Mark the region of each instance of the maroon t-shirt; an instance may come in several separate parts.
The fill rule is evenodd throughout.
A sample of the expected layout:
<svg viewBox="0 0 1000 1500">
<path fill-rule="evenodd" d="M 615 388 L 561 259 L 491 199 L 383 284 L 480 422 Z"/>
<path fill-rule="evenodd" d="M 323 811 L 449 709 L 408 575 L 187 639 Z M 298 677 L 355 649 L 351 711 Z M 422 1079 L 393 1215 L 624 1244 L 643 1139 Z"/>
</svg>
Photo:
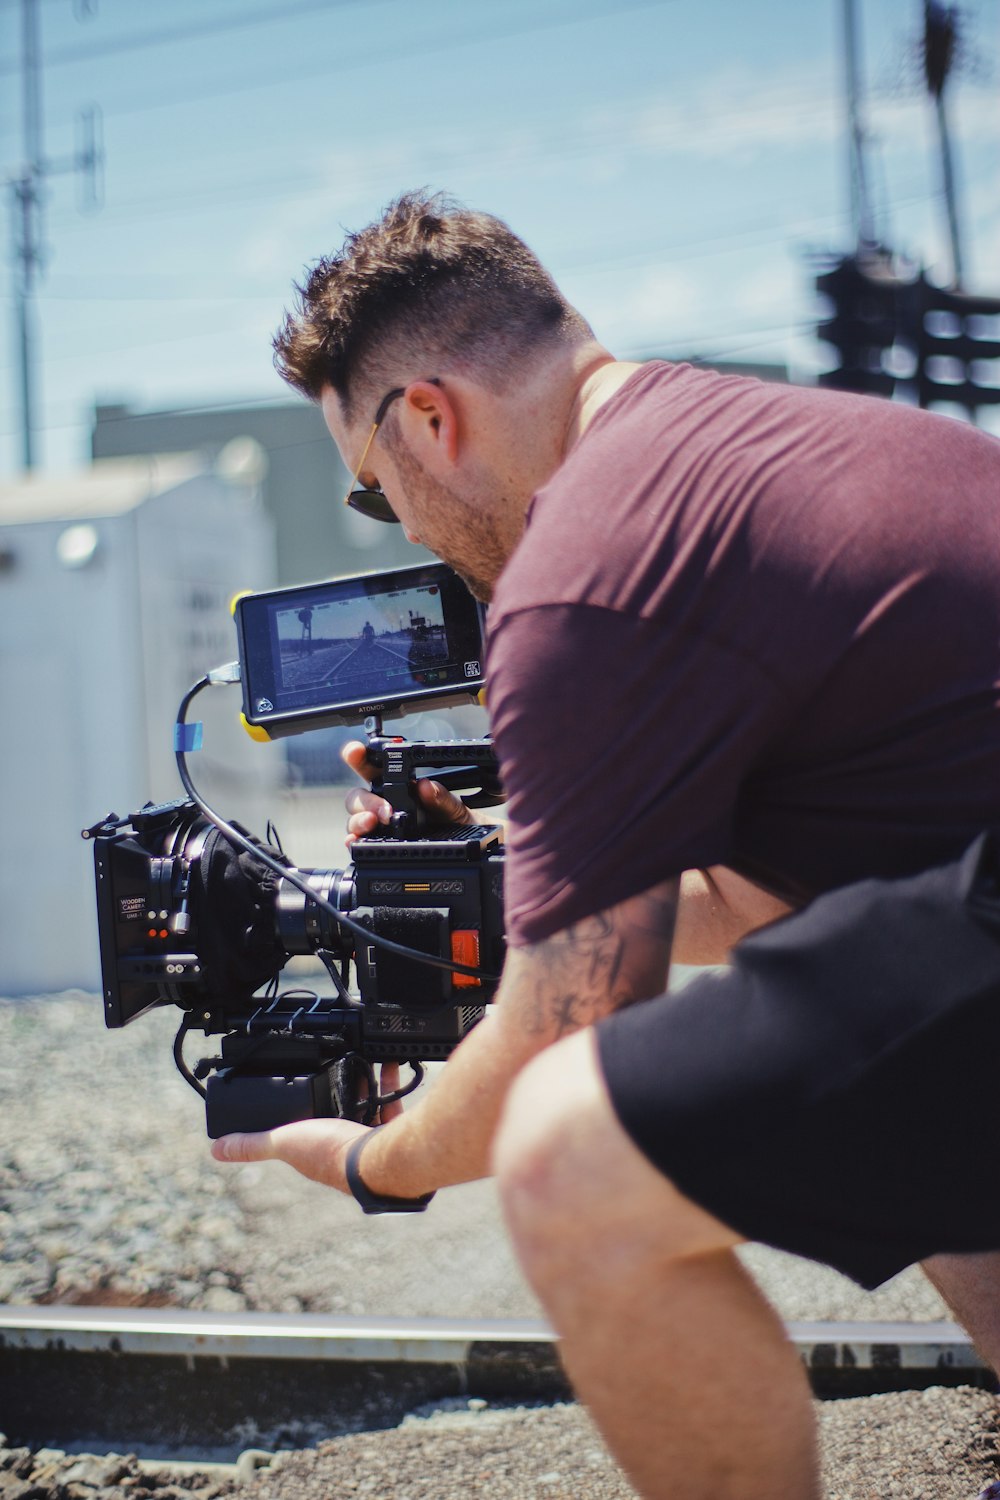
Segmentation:
<svg viewBox="0 0 1000 1500">
<path fill-rule="evenodd" d="M 599 411 L 562 466 L 532 502 L 526 534 L 499 581 L 489 619 L 488 681 L 492 724 L 510 801 L 507 929 L 513 944 L 537 941 L 688 868 L 724 863 L 793 901 L 867 876 L 901 876 L 955 856 L 985 827 L 1000 827 L 1000 442 L 963 423 L 871 398 L 776 386 L 682 366 L 644 365 Z"/>
</svg>

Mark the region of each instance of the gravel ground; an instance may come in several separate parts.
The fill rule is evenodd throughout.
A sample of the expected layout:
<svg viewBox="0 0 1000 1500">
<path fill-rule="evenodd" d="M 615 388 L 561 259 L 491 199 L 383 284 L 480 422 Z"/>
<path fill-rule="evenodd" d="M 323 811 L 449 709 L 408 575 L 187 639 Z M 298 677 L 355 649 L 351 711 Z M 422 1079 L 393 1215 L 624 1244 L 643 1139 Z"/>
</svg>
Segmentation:
<svg viewBox="0 0 1000 1500">
<path fill-rule="evenodd" d="M 276 1165 L 223 1168 L 207 1154 L 201 1103 L 175 1072 L 170 1053 L 177 1013 L 158 1011 L 118 1033 L 104 1030 L 99 999 L 74 992 L 0 1004 L 0 1303 L 80 1303 L 388 1316 L 537 1317 L 540 1313 L 507 1248 L 492 1187 L 487 1182 L 440 1195 L 429 1213 L 414 1220 L 363 1220 L 352 1204 Z M 354 1435 L 285 1458 L 252 1482 L 259 1500 L 370 1495 L 379 1500 L 448 1500 L 452 1495 L 587 1500 L 630 1495 L 580 1410 L 572 1406 L 524 1411 L 455 1411 L 409 1420 L 398 1430 Z M 997 1406 L 993 1397 L 973 1390 L 935 1390 L 822 1404 L 829 1500 L 971 1500 L 996 1476 Z M 875 1294 L 865 1294 L 831 1271 L 753 1246 L 745 1259 L 785 1319 L 936 1319 L 946 1313 L 918 1272 L 906 1273 Z M 88 1500 L 219 1492 L 220 1476 L 154 1475 L 129 1460 L 114 1479 L 99 1467 L 68 1477 L 81 1458 L 0 1451 L 0 1500 Z"/>
<path fill-rule="evenodd" d="M 81 1303 L 176 1306 L 214 1311 L 328 1312 L 352 1315 L 534 1318 L 541 1313 L 507 1246 L 492 1184 L 485 1182 L 442 1193 L 422 1217 L 365 1219 L 351 1202 L 303 1179 L 281 1164 L 219 1165 L 209 1156 L 201 1102 L 174 1070 L 170 1049 L 179 1014 L 172 1008 L 155 1011 L 120 1031 L 105 1030 L 99 999 L 73 991 L 59 996 L 0 1003 L 0 1303 Z M 920 1272 L 910 1270 L 870 1295 L 824 1267 L 754 1245 L 743 1257 L 784 1319 L 935 1320 L 948 1314 Z M 191 1037 L 187 1053 L 197 1057 L 198 1038 Z"/>
<path fill-rule="evenodd" d="M 635 1493 L 609 1457 L 586 1414 L 574 1405 L 500 1411 L 470 1410 L 412 1414 L 395 1430 L 349 1435 L 311 1449 L 278 1454 L 269 1467 L 255 1470 L 256 1455 L 247 1452 L 238 1470 L 214 1471 L 143 1464 L 126 1455 L 69 1455 L 0 1446 L 0 1500 L 216 1500 L 229 1494 L 256 1500 L 460 1500 L 488 1494 L 491 1500 L 635 1500 Z M 968 1500 L 997 1494 L 1000 1411 L 995 1397 L 970 1389 L 932 1390 L 826 1403 L 818 1408 L 826 1500 Z"/>
<path fill-rule="evenodd" d="M 179 1015 L 172 1008 L 151 1013 L 119 1032 L 104 1029 L 99 999 L 72 993 L 46 999 L 0 1002 L 0 1303 L 80 1303 L 175 1306 L 221 1312 L 251 1310 L 397 1316 L 538 1316 L 538 1310 L 517 1271 L 500 1227 L 492 1185 L 485 1183 L 438 1197 L 432 1212 L 413 1220 L 366 1220 L 351 1203 L 278 1165 L 219 1166 L 209 1155 L 201 1102 L 175 1071 L 170 1050 Z M 188 1051 L 196 1057 L 199 1038 L 188 1039 Z"/>
</svg>

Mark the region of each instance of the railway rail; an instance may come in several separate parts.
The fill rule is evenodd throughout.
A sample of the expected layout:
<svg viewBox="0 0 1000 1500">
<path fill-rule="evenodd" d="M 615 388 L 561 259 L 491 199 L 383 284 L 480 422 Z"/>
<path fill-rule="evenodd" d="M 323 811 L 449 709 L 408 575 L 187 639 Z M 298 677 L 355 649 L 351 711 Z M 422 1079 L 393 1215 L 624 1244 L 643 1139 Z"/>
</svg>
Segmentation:
<svg viewBox="0 0 1000 1500">
<path fill-rule="evenodd" d="M 396 1425 L 408 1411 L 445 1401 L 544 1402 L 567 1396 L 554 1335 L 543 1323 L 477 1320 L 338 1318 L 323 1315 L 209 1314 L 171 1309 L 21 1306 L 0 1308 L 0 1426 L 10 1442 L 79 1452 L 108 1450 L 231 1462 L 248 1447 L 306 1446 L 324 1436 Z M 794 1322 L 786 1326 L 820 1396 L 856 1395 L 937 1385 L 974 1385 L 995 1389 L 995 1380 L 956 1323 Z"/>
</svg>

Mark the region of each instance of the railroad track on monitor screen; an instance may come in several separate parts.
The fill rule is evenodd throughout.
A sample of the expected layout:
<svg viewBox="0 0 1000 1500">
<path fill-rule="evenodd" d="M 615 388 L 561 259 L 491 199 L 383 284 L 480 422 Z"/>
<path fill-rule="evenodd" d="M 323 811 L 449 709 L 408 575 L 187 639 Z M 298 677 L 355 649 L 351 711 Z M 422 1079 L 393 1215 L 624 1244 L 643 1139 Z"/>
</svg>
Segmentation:
<svg viewBox="0 0 1000 1500">
<path fill-rule="evenodd" d="M 563 1399 L 568 1395 L 552 1331 L 533 1321 L 349 1318 L 312 1314 L 211 1314 L 189 1310 L 63 1306 L 0 1307 L 0 1426 L 11 1443 L 73 1449 L 85 1443 L 135 1452 L 179 1452 L 225 1459 L 253 1446 L 307 1446 L 319 1436 L 395 1424 L 411 1410 L 441 1401 L 533 1402 Z M 994 1378 L 972 1348 L 965 1332 L 954 1323 L 794 1322 L 786 1325 L 819 1395 L 854 1395 L 942 1384 L 995 1387 Z"/>
</svg>

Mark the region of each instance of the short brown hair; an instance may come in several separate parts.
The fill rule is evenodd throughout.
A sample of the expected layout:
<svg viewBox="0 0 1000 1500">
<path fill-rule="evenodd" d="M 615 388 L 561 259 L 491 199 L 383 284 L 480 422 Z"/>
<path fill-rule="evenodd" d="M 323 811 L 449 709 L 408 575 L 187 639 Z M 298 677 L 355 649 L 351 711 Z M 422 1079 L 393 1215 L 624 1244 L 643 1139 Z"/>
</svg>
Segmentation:
<svg viewBox="0 0 1000 1500">
<path fill-rule="evenodd" d="M 593 337 L 584 319 L 571 307 L 533 253 L 503 222 L 493 216 L 467 210 L 444 195 L 410 192 L 393 201 L 375 224 L 348 236 L 339 255 L 319 260 L 298 292 L 298 307 L 286 317 L 274 341 L 276 367 L 283 378 L 314 401 L 331 386 L 350 412 L 360 394 L 398 382 L 403 372 L 419 363 L 419 374 L 428 377 L 449 362 L 473 367 L 484 384 L 501 389 L 540 343 Z"/>
</svg>

